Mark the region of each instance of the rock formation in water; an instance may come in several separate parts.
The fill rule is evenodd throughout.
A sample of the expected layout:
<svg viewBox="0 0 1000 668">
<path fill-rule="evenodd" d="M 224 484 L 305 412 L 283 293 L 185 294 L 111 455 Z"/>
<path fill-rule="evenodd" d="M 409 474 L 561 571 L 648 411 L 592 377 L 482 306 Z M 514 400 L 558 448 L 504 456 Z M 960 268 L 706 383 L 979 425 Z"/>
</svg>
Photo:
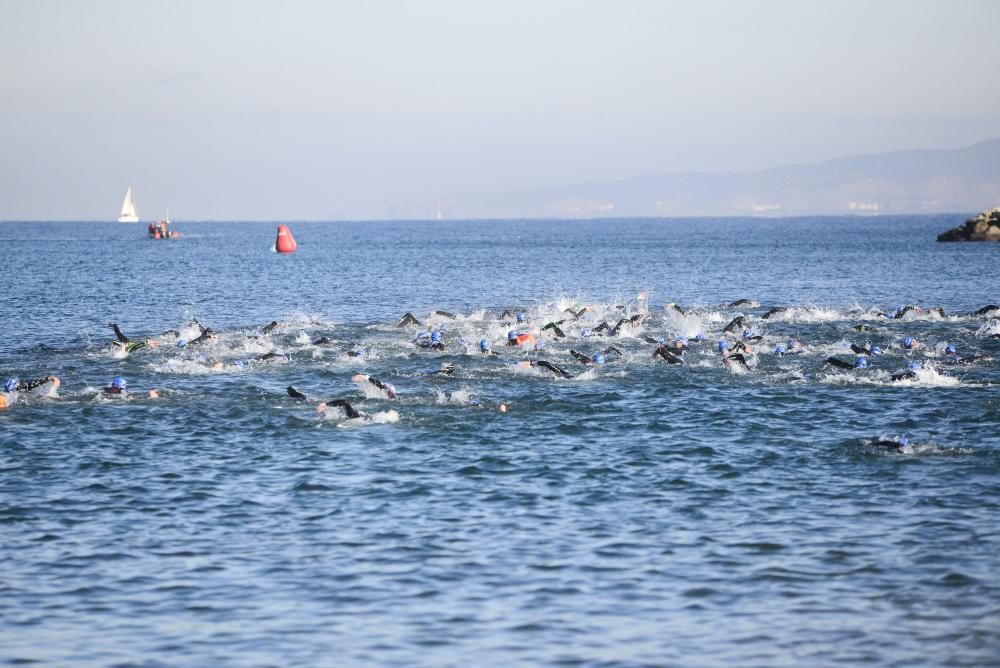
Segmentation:
<svg viewBox="0 0 1000 668">
<path fill-rule="evenodd" d="M 1000 241 L 1000 207 L 981 213 L 973 218 L 968 219 L 964 225 L 957 227 L 938 235 L 937 241 Z"/>
</svg>

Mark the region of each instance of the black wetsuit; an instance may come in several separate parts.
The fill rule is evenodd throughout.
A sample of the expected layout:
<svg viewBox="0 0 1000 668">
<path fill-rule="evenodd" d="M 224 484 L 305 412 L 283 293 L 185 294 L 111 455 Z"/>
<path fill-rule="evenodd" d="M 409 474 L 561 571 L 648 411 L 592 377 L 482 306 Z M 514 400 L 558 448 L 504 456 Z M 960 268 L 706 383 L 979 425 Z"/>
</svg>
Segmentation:
<svg viewBox="0 0 1000 668">
<path fill-rule="evenodd" d="M 334 342 L 328 337 L 324 336 L 312 342 L 312 344 L 317 346 L 328 345 L 332 344 Z"/>
<path fill-rule="evenodd" d="M 420 340 L 415 343 L 418 347 L 429 350 L 442 351 L 446 350 L 444 344 L 440 341 L 435 342 L 427 341 Z"/>
<path fill-rule="evenodd" d="M 727 360 L 734 361 L 740 364 L 745 368 L 749 369 L 748 361 L 744 355 L 740 353 L 734 353 L 726 356 L 725 359 Z"/>
<path fill-rule="evenodd" d="M 214 336 L 214 332 L 209 328 L 198 326 L 201 327 L 202 331 L 200 335 L 186 344 L 188 346 L 196 345 L 202 343 L 209 340 Z"/>
<path fill-rule="evenodd" d="M 386 383 L 377 378 L 373 376 L 369 376 L 367 380 L 372 384 L 381 390 L 387 393 L 388 397 L 391 399 L 395 398 L 395 394 L 392 390 L 387 387 Z"/>
<path fill-rule="evenodd" d="M 341 399 L 323 401 L 327 407 L 339 407 L 344 410 L 348 418 L 352 419 L 362 417 L 362 414 L 355 410 L 347 400 Z M 288 396 L 298 400 L 306 400 L 308 397 L 290 385 L 287 389 Z"/>
<path fill-rule="evenodd" d="M 732 320 L 724 327 L 723 331 L 729 333 L 744 329 L 746 325 L 746 320 L 744 316 L 737 316 Z"/>
<path fill-rule="evenodd" d="M 279 323 L 276 321 L 272 321 L 272 322 L 263 328 L 262 327 L 261 333 L 265 335 L 268 334 L 279 326 Z"/>
<path fill-rule="evenodd" d="M 892 440 L 880 439 L 873 443 L 874 447 L 879 447 L 898 452 L 901 452 L 905 446 L 905 444 Z"/>
<path fill-rule="evenodd" d="M 830 365 L 838 368 L 845 369 L 855 369 L 855 364 L 841 360 L 835 357 L 830 357 L 823 361 L 823 365 Z"/>
<path fill-rule="evenodd" d="M 28 392 L 50 381 L 53 378 L 51 376 L 47 377 L 26 381 L 19 380 L 12 391 L 19 392 Z"/>
<path fill-rule="evenodd" d="M 419 326 L 421 325 L 420 321 L 413 316 L 410 312 L 406 312 L 402 317 L 396 326 L 399 327 L 403 327 L 409 325 L 415 325 Z"/>
<path fill-rule="evenodd" d="M 457 318 L 455 315 L 449 312 L 445 311 L 436 310 L 432 312 L 432 315 L 439 315 L 453 320 Z"/>
<path fill-rule="evenodd" d="M 872 355 L 872 351 L 868 348 L 854 344 L 851 344 L 850 348 L 855 354 L 862 355 Z"/>
<path fill-rule="evenodd" d="M 979 309 L 974 312 L 973 315 L 980 316 L 988 315 L 996 311 L 1000 311 L 1000 306 L 990 304 Z"/>
<path fill-rule="evenodd" d="M 768 319 L 773 316 L 787 311 L 787 307 L 773 307 L 767 312 L 762 316 L 762 319 Z"/>
<path fill-rule="evenodd" d="M 670 364 L 684 365 L 683 360 L 672 352 L 664 345 L 660 345 L 653 353 L 654 358 L 658 357 Z"/>
<path fill-rule="evenodd" d="M 686 316 L 685 310 L 676 304 L 671 303 L 667 304 L 665 308 L 672 310 L 676 312 L 682 316 Z"/>
<path fill-rule="evenodd" d="M 576 359 L 580 362 L 586 365 L 594 364 L 594 360 L 590 357 L 580 352 L 573 349 L 570 349 L 569 353 Z"/>
<path fill-rule="evenodd" d="M 747 306 L 755 307 L 759 305 L 756 301 L 747 299 L 740 299 L 728 304 L 728 307 L 738 307 L 746 305 Z"/>
<path fill-rule="evenodd" d="M 552 330 L 554 334 L 557 338 L 563 338 L 566 336 L 562 329 L 559 326 L 566 320 L 561 320 L 554 322 L 550 322 L 545 325 L 541 328 L 541 331 Z"/>
<path fill-rule="evenodd" d="M 538 366 L 549 370 L 565 378 L 569 378 L 573 375 L 559 367 L 546 360 L 530 361 L 531 366 Z"/>
<path fill-rule="evenodd" d="M 115 344 L 125 348 L 126 351 L 131 352 L 142 348 L 147 345 L 147 341 L 136 342 L 132 342 L 128 337 L 124 335 L 117 324 L 109 321 L 108 326 L 113 329 L 117 339 Z"/>
</svg>

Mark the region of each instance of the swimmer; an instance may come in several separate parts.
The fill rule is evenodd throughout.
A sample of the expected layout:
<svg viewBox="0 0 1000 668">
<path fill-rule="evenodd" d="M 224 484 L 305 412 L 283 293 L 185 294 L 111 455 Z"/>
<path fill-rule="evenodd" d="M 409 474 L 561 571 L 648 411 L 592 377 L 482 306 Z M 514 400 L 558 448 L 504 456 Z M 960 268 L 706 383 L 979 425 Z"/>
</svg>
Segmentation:
<svg viewBox="0 0 1000 668">
<path fill-rule="evenodd" d="M 743 341 L 759 342 L 763 340 L 764 337 L 761 335 L 755 335 L 750 328 L 744 328 L 741 334 Z"/>
<path fill-rule="evenodd" d="M 988 355 L 977 355 L 963 356 L 958 354 L 957 349 L 954 345 L 949 343 L 945 349 L 945 355 L 949 360 L 950 363 L 960 365 L 969 365 L 979 361 L 990 361 L 994 358 Z"/>
<path fill-rule="evenodd" d="M 762 316 L 762 319 L 768 319 L 775 315 L 782 313 L 788 310 L 786 307 L 773 307 Z"/>
<path fill-rule="evenodd" d="M 218 339 L 217 335 L 211 328 L 205 327 L 196 321 L 194 321 L 201 331 L 200 335 L 191 341 L 178 340 L 177 346 L 181 348 L 188 346 L 198 345 L 208 341 L 214 341 Z"/>
<path fill-rule="evenodd" d="M 436 310 L 431 312 L 431 316 L 441 316 L 448 319 L 454 320 L 458 317 L 452 313 L 446 311 Z"/>
<path fill-rule="evenodd" d="M 901 319 L 907 314 L 912 312 L 918 314 L 922 314 L 925 312 L 919 306 L 913 305 L 909 305 L 902 307 L 898 308 L 894 314 L 889 316 L 889 318 L 894 319 Z"/>
<path fill-rule="evenodd" d="M 558 326 L 565 322 L 565 320 L 560 320 L 558 321 L 548 323 L 541 328 L 541 332 L 542 331 L 552 330 L 556 338 L 563 338 L 566 336 L 562 329 Z"/>
<path fill-rule="evenodd" d="M 529 348 L 534 347 L 536 341 L 534 336 L 529 333 L 519 333 L 514 330 L 508 331 L 507 344 L 508 347 L 525 347 Z"/>
<path fill-rule="evenodd" d="M 429 340 L 424 340 L 428 338 L 419 336 L 418 337 L 414 344 L 421 348 L 430 350 L 441 351 L 445 350 L 445 347 L 441 340 L 441 333 L 435 329 L 429 336 Z"/>
<path fill-rule="evenodd" d="M 665 304 L 665 310 L 669 311 L 673 311 L 682 316 L 682 317 L 686 317 L 686 313 L 684 309 L 676 304 L 672 303 Z"/>
<path fill-rule="evenodd" d="M 269 334 L 280 326 L 277 321 L 273 321 L 261 329 L 261 335 L 267 335 Z"/>
<path fill-rule="evenodd" d="M 892 374 L 890 379 L 895 382 L 906 380 L 912 380 L 917 378 L 917 373 L 921 369 L 921 365 L 917 362 L 910 362 L 906 370 Z"/>
<path fill-rule="evenodd" d="M 905 336 L 902 342 L 902 346 L 907 350 L 912 350 L 919 349 L 923 345 L 914 338 L 910 336 Z"/>
<path fill-rule="evenodd" d="M 857 325 L 852 328 L 854 331 L 861 332 L 869 332 L 872 330 L 871 329 L 868 325 L 864 324 L 861 324 Z"/>
<path fill-rule="evenodd" d="M 866 358 L 861 356 L 855 357 L 854 364 L 834 357 L 828 357 L 822 364 L 836 367 L 836 368 L 853 370 L 856 369 L 864 369 L 868 367 L 868 362 Z"/>
<path fill-rule="evenodd" d="M 123 348 L 127 352 L 131 352 L 142 348 L 148 346 L 152 348 L 157 346 L 156 342 L 151 340 L 147 340 L 136 342 L 131 341 L 128 337 L 123 334 L 117 323 L 113 322 L 108 322 L 108 327 L 112 328 L 116 336 L 117 340 L 112 344 Z"/>
<path fill-rule="evenodd" d="M 4 387 L 4 391 L 8 393 L 27 393 L 47 383 L 51 382 L 53 386 L 51 391 L 55 391 L 61 383 L 60 379 L 52 374 L 48 376 L 28 381 L 24 381 L 17 377 L 8 378 Z"/>
<path fill-rule="evenodd" d="M 664 345 L 659 345 L 654 351 L 652 355 L 653 358 L 660 358 L 670 364 L 677 365 L 683 365 L 684 363 L 683 359 L 670 350 Z"/>
<path fill-rule="evenodd" d="M 994 304 L 990 304 L 974 311 L 972 315 L 979 316 L 988 316 L 996 315 L 1000 314 L 1000 307 Z"/>
<path fill-rule="evenodd" d="M 748 299 L 740 299 L 728 304 L 727 306 L 733 308 L 743 306 L 747 306 L 753 308 L 759 307 L 760 305 L 759 301 Z"/>
<path fill-rule="evenodd" d="M 365 415 L 354 409 L 352 405 L 346 400 L 342 399 L 334 399 L 319 402 L 316 409 L 318 413 L 323 413 L 330 408 L 341 408 L 349 419 L 357 419 Z M 292 386 L 288 386 L 286 392 L 291 398 L 302 401 L 308 400 L 307 396 Z"/>
<path fill-rule="evenodd" d="M 113 378 L 109 386 L 105 387 L 102 391 L 105 396 L 128 396 L 127 387 L 127 382 L 125 378 L 119 375 Z"/>
<path fill-rule="evenodd" d="M 570 378 L 574 376 L 559 367 L 546 360 L 523 360 L 517 363 L 517 366 L 522 367 L 541 367 L 565 378 Z"/>
<path fill-rule="evenodd" d="M 394 399 L 397 397 L 394 386 L 390 383 L 384 382 L 377 378 L 376 377 L 363 374 L 359 374 L 352 377 L 352 381 L 359 383 L 367 382 L 381 391 L 389 400 Z"/>
<path fill-rule="evenodd" d="M 421 322 L 416 318 L 409 312 L 406 312 L 399 321 L 395 327 L 403 327 L 411 325 L 421 326 Z"/>
<path fill-rule="evenodd" d="M 600 364 L 604 364 L 607 358 L 605 352 L 598 352 L 591 356 L 589 356 L 576 350 L 570 349 L 569 353 L 578 361 L 586 365 Z M 613 346 L 612 349 L 618 351 Z"/>
<path fill-rule="evenodd" d="M 324 336 L 312 341 L 312 345 L 320 346 L 329 345 L 335 342 L 327 336 Z"/>
<path fill-rule="evenodd" d="M 479 348 L 482 354 L 495 355 L 500 355 L 495 351 L 491 350 L 491 341 L 487 338 L 482 338 L 479 343 Z"/>
<path fill-rule="evenodd" d="M 882 350 L 877 345 L 873 345 L 869 348 L 868 348 L 851 343 L 850 347 L 851 351 L 858 355 L 862 355 L 877 356 L 882 355 Z"/>
<path fill-rule="evenodd" d="M 734 333 L 738 330 L 742 331 L 747 328 L 745 316 L 741 314 L 732 319 L 724 328 L 723 331 L 727 333 Z"/>
<path fill-rule="evenodd" d="M 909 439 L 905 437 L 896 436 L 891 439 L 881 437 L 874 442 L 873 446 L 887 449 L 896 452 L 902 452 L 904 448 L 910 445 Z"/>
<path fill-rule="evenodd" d="M 454 364 L 447 363 L 443 363 L 440 368 L 436 369 L 432 369 L 425 372 L 424 371 L 425 375 L 443 375 L 452 376 L 456 368 Z"/>
<path fill-rule="evenodd" d="M 573 307 L 568 308 L 564 310 L 565 313 L 569 313 L 573 316 L 574 320 L 578 320 L 585 314 L 591 311 L 591 307 L 587 306 L 574 305 Z"/>
</svg>

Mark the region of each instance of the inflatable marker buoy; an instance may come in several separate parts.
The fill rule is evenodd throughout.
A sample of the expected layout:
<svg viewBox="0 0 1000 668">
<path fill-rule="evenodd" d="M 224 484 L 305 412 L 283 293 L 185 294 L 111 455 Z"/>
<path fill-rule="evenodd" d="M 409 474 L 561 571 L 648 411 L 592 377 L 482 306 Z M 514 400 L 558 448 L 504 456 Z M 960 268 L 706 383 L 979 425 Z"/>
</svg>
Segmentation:
<svg viewBox="0 0 1000 668">
<path fill-rule="evenodd" d="M 277 253 L 292 253 L 296 251 L 297 245 L 287 225 L 282 224 L 278 226 L 276 242 L 274 247 Z"/>
</svg>

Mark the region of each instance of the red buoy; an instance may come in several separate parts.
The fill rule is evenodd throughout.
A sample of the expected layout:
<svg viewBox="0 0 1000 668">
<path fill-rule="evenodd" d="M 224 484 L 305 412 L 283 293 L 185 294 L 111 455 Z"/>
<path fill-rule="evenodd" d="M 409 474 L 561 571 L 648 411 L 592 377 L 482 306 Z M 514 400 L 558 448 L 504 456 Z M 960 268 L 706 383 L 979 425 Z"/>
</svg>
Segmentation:
<svg viewBox="0 0 1000 668">
<path fill-rule="evenodd" d="M 292 253 L 296 251 L 297 245 L 287 225 L 282 224 L 278 226 L 276 242 L 275 243 L 275 250 L 279 253 Z"/>
</svg>

